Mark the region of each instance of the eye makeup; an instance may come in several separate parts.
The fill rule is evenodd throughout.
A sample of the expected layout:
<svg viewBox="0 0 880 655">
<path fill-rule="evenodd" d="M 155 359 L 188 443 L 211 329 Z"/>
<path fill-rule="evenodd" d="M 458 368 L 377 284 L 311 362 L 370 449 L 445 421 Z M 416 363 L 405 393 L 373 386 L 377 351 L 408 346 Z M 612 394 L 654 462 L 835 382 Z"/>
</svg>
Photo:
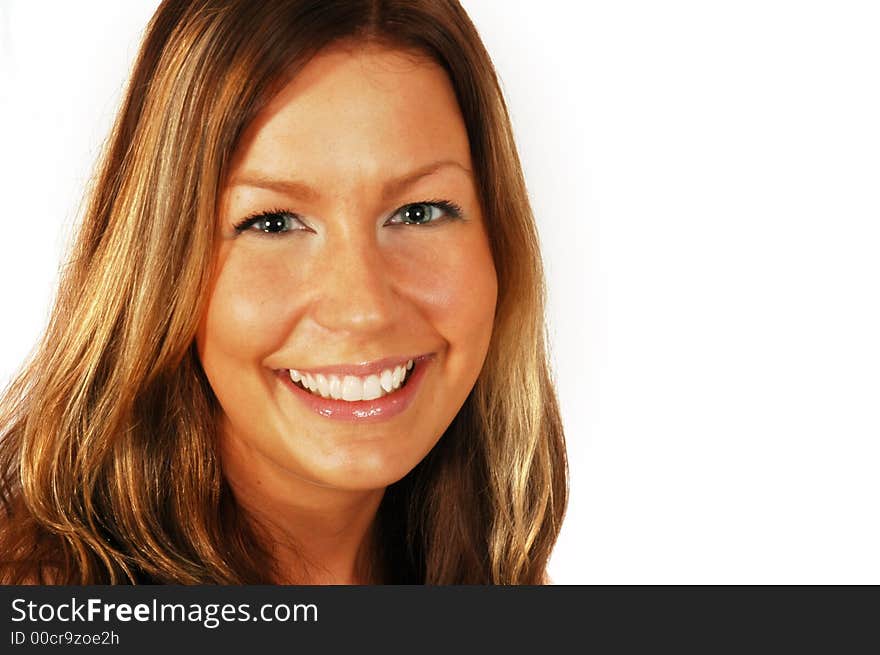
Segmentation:
<svg viewBox="0 0 880 655">
<path fill-rule="evenodd" d="M 432 199 L 412 203 L 408 203 L 395 210 L 385 221 L 385 226 L 432 226 L 452 220 L 464 220 L 463 210 L 457 203 L 442 199 Z M 253 213 L 234 225 L 236 236 L 251 231 L 270 236 L 279 236 L 290 232 L 311 230 L 296 213 L 283 209 L 277 208 Z M 402 219 L 392 220 L 401 215 Z"/>
<path fill-rule="evenodd" d="M 463 218 L 463 212 L 460 206 L 452 201 L 440 199 L 434 199 L 406 204 L 396 210 L 386 221 L 385 225 L 417 225 L 432 226 L 450 220 L 459 220 Z M 404 220 L 396 221 L 391 220 L 401 214 Z M 435 210 L 441 215 L 434 217 Z"/>
<path fill-rule="evenodd" d="M 290 231 L 309 230 L 297 214 L 284 209 L 272 209 L 254 213 L 235 224 L 234 229 L 237 236 L 257 226 L 262 226 L 253 231 L 260 232 L 270 236 L 283 234 Z M 300 227 L 292 227 L 282 230 L 285 224 L 298 225 Z"/>
</svg>

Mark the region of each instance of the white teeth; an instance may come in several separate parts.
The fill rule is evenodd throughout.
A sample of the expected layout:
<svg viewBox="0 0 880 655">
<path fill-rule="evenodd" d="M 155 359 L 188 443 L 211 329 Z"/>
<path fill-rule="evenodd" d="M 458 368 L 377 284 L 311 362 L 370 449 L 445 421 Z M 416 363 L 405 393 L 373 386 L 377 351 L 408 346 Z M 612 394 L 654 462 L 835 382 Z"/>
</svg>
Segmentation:
<svg viewBox="0 0 880 655">
<path fill-rule="evenodd" d="M 377 399 L 395 391 L 402 385 L 408 370 L 413 370 L 414 360 L 408 360 L 405 364 L 401 364 L 393 369 L 386 369 L 377 374 L 370 375 L 364 378 L 351 375 L 347 375 L 342 378 L 332 375 L 302 373 L 293 369 L 288 370 L 291 380 L 299 383 L 313 394 L 326 398 L 330 398 L 352 402 Z"/>
<path fill-rule="evenodd" d="M 372 400 L 380 397 L 383 395 L 383 391 L 380 385 L 379 377 L 376 375 L 370 375 L 363 384 L 363 400 Z"/>
<path fill-rule="evenodd" d="M 355 376 L 348 375 L 344 377 L 342 384 L 342 399 L 346 401 L 360 401 L 363 397 L 363 382 Z"/>
<path fill-rule="evenodd" d="M 321 374 L 317 374 L 316 379 L 317 384 L 320 395 L 325 398 L 329 396 L 329 383 L 326 377 Z"/>
<path fill-rule="evenodd" d="M 339 378 L 332 374 L 329 378 L 329 391 L 332 398 L 337 400 L 342 399 L 342 384 Z"/>
</svg>

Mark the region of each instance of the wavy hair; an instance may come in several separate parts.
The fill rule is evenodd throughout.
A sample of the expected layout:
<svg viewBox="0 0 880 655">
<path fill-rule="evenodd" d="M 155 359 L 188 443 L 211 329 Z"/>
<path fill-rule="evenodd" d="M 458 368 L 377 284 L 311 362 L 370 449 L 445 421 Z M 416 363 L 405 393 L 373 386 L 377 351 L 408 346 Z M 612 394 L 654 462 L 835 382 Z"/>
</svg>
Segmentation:
<svg viewBox="0 0 880 655">
<path fill-rule="evenodd" d="M 539 244 L 504 100 L 492 63 L 470 19 L 455 0 L 164 0 L 151 20 L 61 279 L 47 329 L 32 356 L 0 397 L 0 579 L 4 583 L 110 584 L 121 583 L 272 583 L 273 562 L 257 525 L 241 510 L 223 477 L 216 445 L 219 407 L 193 346 L 198 320 L 204 311 L 214 258 L 217 197 L 240 134 L 264 105 L 322 48 L 344 39 L 421 52 L 444 67 L 454 87 L 465 123 L 498 280 L 498 301 L 489 353 L 475 386 L 437 446 L 407 476 L 387 489 L 376 520 L 388 582 L 438 584 L 540 584 L 566 508 L 567 476 L 563 431 L 547 357 L 544 320 L 544 286 Z"/>
</svg>

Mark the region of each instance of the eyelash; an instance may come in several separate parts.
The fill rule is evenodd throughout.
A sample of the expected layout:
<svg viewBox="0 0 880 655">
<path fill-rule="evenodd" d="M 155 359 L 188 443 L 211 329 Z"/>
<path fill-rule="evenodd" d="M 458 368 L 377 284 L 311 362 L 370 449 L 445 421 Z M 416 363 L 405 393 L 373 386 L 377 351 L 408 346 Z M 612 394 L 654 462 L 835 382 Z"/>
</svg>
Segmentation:
<svg viewBox="0 0 880 655">
<path fill-rule="evenodd" d="M 248 230 L 260 220 L 280 216 L 291 216 L 294 220 L 299 221 L 299 216 L 296 214 L 287 210 L 279 209 L 270 210 L 257 212 L 250 215 L 241 221 L 234 225 L 234 229 L 237 235 L 242 233 Z M 278 236 L 287 232 L 270 232 L 266 230 L 261 231 L 268 236 Z"/>
<path fill-rule="evenodd" d="M 441 222 L 445 219 L 452 220 L 459 220 L 463 218 L 463 211 L 459 205 L 449 200 L 436 199 L 409 203 L 401 206 L 390 215 L 387 220 L 396 216 L 407 208 L 421 205 L 433 207 L 443 211 L 446 215 L 424 223 L 406 222 L 395 223 L 391 225 L 410 225 L 431 226 Z M 295 213 L 281 208 L 253 213 L 236 224 L 234 228 L 237 235 L 247 231 L 260 220 L 281 216 L 289 216 L 298 222 L 301 218 Z M 280 236 L 296 230 L 288 230 L 281 232 L 270 232 L 262 229 L 263 234 L 271 237 Z"/>
</svg>

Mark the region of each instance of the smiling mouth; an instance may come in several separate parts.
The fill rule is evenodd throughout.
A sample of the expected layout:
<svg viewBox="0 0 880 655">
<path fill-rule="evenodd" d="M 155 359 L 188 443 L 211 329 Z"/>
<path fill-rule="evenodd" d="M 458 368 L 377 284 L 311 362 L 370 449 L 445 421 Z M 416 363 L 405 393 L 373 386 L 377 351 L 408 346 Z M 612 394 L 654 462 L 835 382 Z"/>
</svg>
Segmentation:
<svg viewBox="0 0 880 655">
<path fill-rule="evenodd" d="M 353 402 L 378 399 L 392 394 L 404 387 L 420 363 L 410 359 L 406 363 L 384 369 L 378 373 L 365 376 L 322 374 L 315 374 L 289 369 L 288 372 L 291 380 L 296 386 L 317 397 Z"/>
</svg>

